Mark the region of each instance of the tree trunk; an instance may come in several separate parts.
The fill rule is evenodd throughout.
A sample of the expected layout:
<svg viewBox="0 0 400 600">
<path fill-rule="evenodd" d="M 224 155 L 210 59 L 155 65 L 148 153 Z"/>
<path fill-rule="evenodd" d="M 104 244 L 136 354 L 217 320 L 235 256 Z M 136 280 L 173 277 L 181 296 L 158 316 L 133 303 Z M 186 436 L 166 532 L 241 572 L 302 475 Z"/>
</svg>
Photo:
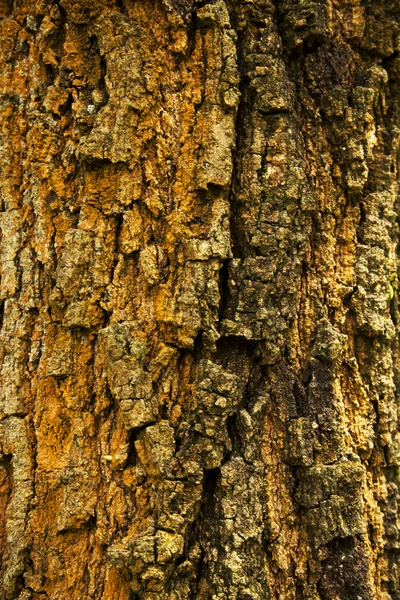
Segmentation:
<svg viewBox="0 0 400 600">
<path fill-rule="evenodd" d="M 398 165 L 400 73 L 400 6 L 397 0 L 224 0 L 194 5 L 191 0 L 0 0 L 1 120 L 1 297 L 0 508 L 1 598 L 27 600 L 381 600 L 400 599 L 399 373 L 398 248 Z"/>
</svg>

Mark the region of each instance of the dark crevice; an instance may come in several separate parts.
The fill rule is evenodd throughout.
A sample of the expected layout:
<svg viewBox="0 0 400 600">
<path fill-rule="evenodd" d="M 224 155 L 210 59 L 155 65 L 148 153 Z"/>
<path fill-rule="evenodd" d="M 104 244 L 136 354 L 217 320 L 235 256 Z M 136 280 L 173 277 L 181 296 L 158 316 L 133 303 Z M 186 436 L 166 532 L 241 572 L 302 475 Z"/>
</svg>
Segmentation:
<svg viewBox="0 0 400 600">
<path fill-rule="evenodd" d="M 190 544 L 190 540 L 194 541 L 198 539 L 197 532 L 197 527 L 204 521 L 205 517 L 211 518 L 215 515 L 213 510 L 215 498 L 215 493 L 217 486 L 220 469 L 217 467 L 212 469 L 204 470 L 203 479 L 203 492 L 201 502 L 199 509 L 198 516 L 192 527 L 191 535 L 189 535 L 189 546 Z"/>
<path fill-rule="evenodd" d="M 7 17 L 5 16 L 10 16 L 13 14 L 14 0 L 4 0 L 3 4 L 2 5 L 0 15 L 0 19 Z"/>
<path fill-rule="evenodd" d="M 215 358 L 215 361 L 229 371 L 235 373 L 243 374 L 248 361 L 255 358 L 257 346 L 258 345 L 256 341 L 248 340 L 247 338 L 235 336 L 223 336 L 217 340 L 217 350 Z"/>
<path fill-rule="evenodd" d="M 279 115 L 286 115 L 290 116 L 292 114 L 289 110 L 283 109 L 277 109 L 265 110 L 267 109 L 262 110 L 260 109 L 259 111 L 262 116 L 269 117 Z"/>
<path fill-rule="evenodd" d="M 73 114 L 72 113 L 73 96 L 70 92 L 66 101 L 62 106 L 61 104 L 59 110 L 61 115 Z"/>
<path fill-rule="evenodd" d="M 3 454 L 1 457 L 0 462 L 1 466 L 5 469 L 7 474 L 7 478 L 10 483 L 10 487 L 13 488 L 13 477 L 12 458 L 12 454 Z"/>
<path fill-rule="evenodd" d="M 175 568 L 179 567 L 182 564 L 187 560 L 187 558 L 185 554 L 180 555 L 175 561 Z"/>
<path fill-rule="evenodd" d="M 46 87 L 49 87 L 53 85 L 56 77 L 56 71 L 54 66 L 49 64 L 45 64 L 46 78 Z M 60 83 L 60 87 L 61 85 L 61 81 Z"/>
<path fill-rule="evenodd" d="M 228 304 L 229 296 L 229 264 L 230 260 L 226 259 L 222 264 L 219 273 L 219 292 L 220 296 L 219 313 L 219 323 L 223 318 L 224 312 Z"/>
<path fill-rule="evenodd" d="M 86 564 L 84 568 L 83 574 L 82 577 L 82 583 L 83 583 L 86 594 L 88 593 L 88 591 L 90 583 L 90 573 L 88 565 Z"/>
<path fill-rule="evenodd" d="M 179 351 L 180 353 L 185 349 L 180 346 L 179 345 L 172 342 L 168 340 L 168 341 L 163 340 L 163 342 L 166 346 L 170 346 L 170 347 L 175 349 Z"/>
<path fill-rule="evenodd" d="M 107 104 L 107 103 L 109 99 L 109 94 L 107 89 L 106 80 L 105 80 L 107 72 L 107 65 L 106 60 L 104 56 L 101 56 L 100 61 L 100 63 L 101 77 L 98 85 L 102 92 L 103 92 L 104 96 L 103 104 Z"/>
<path fill-rule="evenodd" d="M 343 298 L 343 306 L 351 311 L 352 309 L 352 300 L 354 295 L 357 291 L 359 286 L 355 285 L 353 289 L 345 294 Z"/>
<path fill-rule="evenodd" d="M 296 412 L 298 417 L 306 416 L 309 414 L 309 410 L 307 394 L 305 389 L 303 385 L 299 382 L 295 381 L 294 383 L 293 390 L 296 406 Z M 307 384 L 310 382 L 308 380 Z"/>
<path fill-rule="evenodd" d="M 201 545 L 201 552 L 198 563 L 196 571 L 196 579 L 193 586 L 189 600 L 196 600 L 198 596 L 199 585 L 201 580 L 203 576 L 205 564 L 205 553 L 203 548 Z"/>
<path fill-rule="evenodd" d="M 140 433 L 146 429 L 151 423 L 145 425 L 138 428 L 132 429 L 128 432 L 128 450 L 126 462 L 124 467 L 131 467 L 136 465 L 138 460 L 138 456 L 136 448 L 135 443 L 139 438 Z"/>
<path fill-rule="evenodd" d="M 15 577 L 13 584 L 13 591 L 15 595 L 14 597 L 17 597 L 22 591 L 24 587 L 24 577 L 23 572 Z"/>
<path fill-rule="evenodd" d="M 231 449 L 225 456 L 222 464 L 226 464 L 232 457 L 232 455 L 236 452 L 242 455 L 244 450 L 242 439 L 239 431 L 237 425 L 237 412 L 228 417 L 226 425 L 229 438 L 231 442 Z"/>
<path fill-rule="evenodd" d="M 243 221 L 240 214 L 237 196 L 237 190 L 240 186 L 239 175 L 241 173 L 240 164 L 243 150 L 246 146 L 245 142 L 248 134 L 246 125 L 248 112 L 252 110 L 251 102 L 248 96 L 249 83 L 249 79 L 246 72 L 247 68 L 245 57 L 244 38 L 244 34 L 237 24 L 238 16 L 235 9 L 231 9 L 231 21 L 237 35 L 237 40 L 236 44 L 237 52 L 237 65 L 239 73 L 239 88 L 240 96 L 239 105 L 237 111 L 235 127 L 236 135 L 236 144 L 232 156 L 232 160 L 233 168 L 229 193 L 231 242 L 233 256 L 237 258 L 243 258 L 248 255 L 249 251 L 243 229 Z"/>
<path fill-rule="evenodd" d="M 115 230 L 114 253 L 114 258 L 110 270 L 109 282 L 112 284 L 116 268 L 117 267 L 120 255 L 119 250 L 119 241 L 122 227 L 123 223 L 123 214 L 118 214 L 115 218 Z M 109 324 L 110 318 L 110 313 L 104 309 L 104 321 L 103 326 L 105 327 Z M 103 294 L 102 301 L 106 300 L 108 293 L 106 288 Z"/>
<path fill-rule="evenodd" d="M 36 432 L 34 420 L 29 416 L 26 421 L 28 427 L 29 435 L 29 441 L 31 449 L 32 473 L 32 493 L 30 501 L 30 507 L 34 508 L 36 501 L 37 483 L 38 461 L 37 459 L 38 449 L 37 432 Z M 30 402 L 32 412 L 33 414 L 34 410 L 33 401 Z"/>
<path fill-rule="evenodd" d="M 117 9 L 123 14 L 127 13 L 126 12 L 126 9 L 124 0 L 116 0 L 115 4 Z"/>
<path fill-rule="evenodd" d="M 198 28 L 198 21 L 196 11 L 194 11 L 190 20 L 187 26 L 187 46 L 186 57 L 181 56 L 181 61 L 184 57 L 187 61 L 187 59 L 191 57 L 195 49 L 196 43 L 196 39 Z"/>
<path fill-rule="evenodd" d="M 84 523 L 84 528 L 88 530 L 94 530 L 96 527 L 97 523 L 97 519 L 95 515 L 90 515 L 89 519 Z"/>
<path fill-rule="evenodd" d="M 85 157 L 84 162 L 85 168 L 87 172 L 93 172 L 100 171 L 106 167 L 112 165 L 117 166 L 117 164 L 125 166 L 125 162 L 113 163 L 110 159 L 106 157 L 100 158 L 89 157 Z"/>
<path fill-rule="evenodd" d="M 197 543 L 202 534 L 199 536 L 200 532 L 203 532 L 206 525 L 215 518 L 215 506 L 216 502 L 215 495 L 220 471 L 218 467 L 204 471 L 203 482 L 203 493 L 197 517 L 193 523 L 192 523 L 187 543 L 187 550 L 183 556 L 188 556 L 191 547 Z M 201 553 L 196 566 L 196 579 L 193 584 L 192 590 L 188 600 L 194 600 L 198 597 L 199 586 L 200 582 L 204 576 L 205 566 L 206 565 L 204 549 L 200 541 L 200 549 Z"/>
<path fill-rule="evenodd" d="M 218 480 L 219 472 L 219 468 L 215 468 L 204 471 L 203 487 L 202 510 L 203 514 L 209 513 L 210 509 L 210 505 L 213 500 Z"/>
<path fill-rule="evenodd" d="M 177 456 L 182 447 L 184 437 L 183 439 L 183 437 L 179 435 L 179 430 L 178 428 L 178 432 L 176 435 L 179 437 L 175 437 L 175 453 Z"/>
<path fill-rule="evenodd" d="M 202 357 L 202 353 L 203 343 L 202 338 L 204 331 L 200 330 L 194 339 L 193 343 L 193 347 L 194 348 L 189 351 L 191 353 L 195 360 L 200 358 Z"/>
<path fill-rule="evenodd" d="M 59 87 L 61 88 L 70 89 L 72 86 L 71 80 L 73 79 L 73 72 L 69 69 L 63 67 L 61 70 L 59 78 Z M 53 70 L 54 70 L 53 67 L 49 67 Z M 55 78 L 56 77 L 54 77 L 53 82 Z"/>
</svg>

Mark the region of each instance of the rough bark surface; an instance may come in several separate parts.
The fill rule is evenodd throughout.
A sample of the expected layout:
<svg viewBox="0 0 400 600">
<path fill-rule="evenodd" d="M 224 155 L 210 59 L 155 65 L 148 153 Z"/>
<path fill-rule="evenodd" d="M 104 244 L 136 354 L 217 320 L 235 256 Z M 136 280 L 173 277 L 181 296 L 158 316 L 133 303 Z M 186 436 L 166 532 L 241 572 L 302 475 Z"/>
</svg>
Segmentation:
<svg viewBox="0 0 400 600">
<path fill-rule="evenodd" d="M 1 240 L 0 504 L 1 598 L 9 600 L 263 600 L 400 600 L 399 465 L 398 163 L 400 72 L 400 6 L 397 0 L 223 0 L 197 4 L 190 0 L 0 0 Z"/>
</svg>

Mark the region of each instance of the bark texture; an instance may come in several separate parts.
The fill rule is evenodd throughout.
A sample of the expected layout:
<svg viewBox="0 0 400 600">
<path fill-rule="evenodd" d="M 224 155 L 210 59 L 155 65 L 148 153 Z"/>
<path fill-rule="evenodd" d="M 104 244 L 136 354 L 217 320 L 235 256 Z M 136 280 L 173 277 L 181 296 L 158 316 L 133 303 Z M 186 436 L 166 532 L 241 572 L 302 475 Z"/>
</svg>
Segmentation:
<svg viewBox="0 0 400 600">
<path fill-rule="evenodd" d="M 1 598 L 8 600 L 400 600 L 399 465 L 398 165 L 400 72 L 400 7 L 397 0 L 222 0 L 197 4 L 190 0 L 0 0 L 1 240 L 0 504 Z"/>
</svg>

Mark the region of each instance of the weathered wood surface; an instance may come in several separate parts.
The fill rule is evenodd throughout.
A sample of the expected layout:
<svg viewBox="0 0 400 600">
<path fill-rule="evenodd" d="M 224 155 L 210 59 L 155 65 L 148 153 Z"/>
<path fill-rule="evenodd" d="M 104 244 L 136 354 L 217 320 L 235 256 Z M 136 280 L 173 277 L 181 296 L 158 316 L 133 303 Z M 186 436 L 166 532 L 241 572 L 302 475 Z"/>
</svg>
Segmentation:
<svg viewBox="0 0 400 600">
<path fill-rule="evenodd" d="M 60 0 L 0 0 L 1 239 L 0 548 L 2 554 L 0 598 L 10 600 L 399 600 L 399 456 L 398 165 L 400 70 L 400 6 L 397 0 L 220 0 L 196 5 L 189 0 Z"/>
</svg>

